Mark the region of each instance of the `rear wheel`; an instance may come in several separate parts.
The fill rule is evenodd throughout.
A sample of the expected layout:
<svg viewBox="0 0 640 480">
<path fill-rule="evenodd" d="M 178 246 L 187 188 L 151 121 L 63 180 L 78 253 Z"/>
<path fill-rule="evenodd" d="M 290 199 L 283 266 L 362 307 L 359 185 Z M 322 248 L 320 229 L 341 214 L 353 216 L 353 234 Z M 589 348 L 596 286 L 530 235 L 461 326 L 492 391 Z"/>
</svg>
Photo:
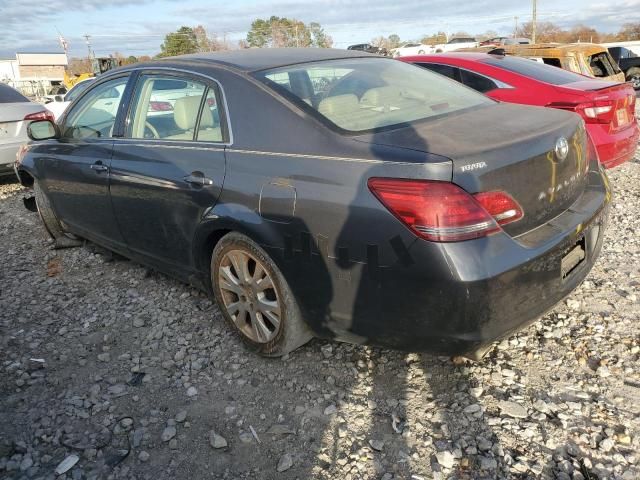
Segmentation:
<svg viewBox="0 0 640 480">
<path fill-rule="evenodd" d="M 35 181 L 33 187 L 37 210 L 45 228 L 49 234 L 55 241 L 56 247 L 60 248 L 77 246 L 82 243 L 74 236 L 66 231 L 56 216 L 52 208 L 49 200 L 47 196 L 42 190 L 37 181 Z"/>
<path fill-rule="evenodd" d="M 273 261 L 263 249 L 246 236 L 233 232 L 223 237 L 215 247 L 211 262 L 211 277 L 215 298 L 226 320 L 245 342 L 252 349 L 265 356 L 280 356 L 290 352 L 309 341 L 313 335 L 302 319 L 299 308 L 285 279 Z"/>
<path fill-rule="evenodd" d="M 639 90 L 640 90 L 640 68 L 635 68 L 635 67 L 630 69 L 627 73 L 627 81 L 630 81 L 632 84 L 634 89 Z"/>
</svg>

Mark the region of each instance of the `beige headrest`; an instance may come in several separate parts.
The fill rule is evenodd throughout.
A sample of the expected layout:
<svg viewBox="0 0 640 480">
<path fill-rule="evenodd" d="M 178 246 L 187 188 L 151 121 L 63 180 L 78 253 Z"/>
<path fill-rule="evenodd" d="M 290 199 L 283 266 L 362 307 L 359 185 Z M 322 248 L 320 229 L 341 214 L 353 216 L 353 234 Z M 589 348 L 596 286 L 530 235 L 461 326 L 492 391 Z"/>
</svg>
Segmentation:
<svg viewBox="0 0 640 480">
<path fill-rule="evenodd" d="M 363 106 L 373 106 L 373 107 L 386 105 L 397 102 L 401 97 L 401 90 L 393 86 L 386 86 L 384 87 L 379 87 L 370 89 L 365 92 L 360 101 Z"/>
<path fill-rule="evenodd" d="M 197 95 L 191 96 L 178 98 L 174 104 L 174 120 L 179 129 L 186 130 L 194 130 L 196 123 L 199 109 L 202 101 L 202 97 Z M 214 120 L 210 108 L 205 106 L 200 124 L 200 128 L 214 127 Z"/>
<path fill-rule="evenodd" d="M 321 101 L 318 106 L 318 111 L 330 119 L 333 117 L 342 115 L 346 113 L 357 111 L 359 107 L 358 102 L 358 97 L 354 94 L 344 94 L 326 98 Z"/>
</svg>

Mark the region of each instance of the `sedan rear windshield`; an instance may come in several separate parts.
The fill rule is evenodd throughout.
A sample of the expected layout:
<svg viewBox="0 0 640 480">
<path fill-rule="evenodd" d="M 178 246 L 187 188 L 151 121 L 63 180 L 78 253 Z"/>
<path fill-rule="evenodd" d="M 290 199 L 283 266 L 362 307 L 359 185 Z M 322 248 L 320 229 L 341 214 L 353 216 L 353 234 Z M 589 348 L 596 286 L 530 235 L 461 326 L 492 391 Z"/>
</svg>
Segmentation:
<svg viewBox="0 0 640 480">
<path fill-rule="evenodd" d="M 29 99 L 24 96 L 20 93 L 14 89 L 6 85 L 0 83 L 0 103 L 8 103 L 29 102 Z"/>
<path fill-rule="evenodd" d="M 362 132 L 403 125 L 411 122 L 448 114 L 472 107 L 494 103 L 493 101 L 456 82 L 418 67 L 394 60 L 378 58 L 359 58 L 327 61 L 298 65 L 258 72 L 257 76 L 276 90 L 302 107 L 342 130 L 349 132 Z"/>
<path fill-rule="evenodd" d="M 484 63 L 525 76 L 530 77 L 539 81 L 554 85 L 562 85 L 586 80 L 584 76 L 553 66 L 543 64 L 534 60 L 509 56 L 489 56 L 491 57 L 483 61 Z"/>
</svg>

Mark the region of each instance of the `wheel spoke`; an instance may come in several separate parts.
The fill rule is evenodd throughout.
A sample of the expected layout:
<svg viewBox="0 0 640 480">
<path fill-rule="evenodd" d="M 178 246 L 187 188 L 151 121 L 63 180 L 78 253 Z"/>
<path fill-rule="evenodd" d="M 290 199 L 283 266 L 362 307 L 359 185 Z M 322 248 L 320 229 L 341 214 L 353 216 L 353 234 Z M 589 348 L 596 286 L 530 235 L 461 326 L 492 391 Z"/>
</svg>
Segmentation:
<svg viewBox="0 0 640 480">
<path fill-rule="evenodd" d="M 246 322 L 246 316 L 247 312 L 246 308 L 244 304 L 240 304 L 238 308 L 237 312 L 235 316 L 232 316 L 234 322 L 236 326 L 242 330 L 245 328 Z"/>
<path fill-rule="evenodd" d="M 265 342 L 269 340 L 272 336 L 272 332 L 268 328 L 261 317 L 262 317 L 259 312 L 252 312 L 251 316 L 252 324 L 253 329 L 256 334 L 258 338 Z"/>
<path fill-rule="evenodd" d="M 280 323 L 279 312 L 277 315 L 273 312 L 271 311 L 268 311 L 260 313 L 271 323 L 275 330 L 276 331 L 278 330 Z"/>
<path fill-rule="evenodd" d="M 251 278 L 248 268 L 249 257 L 243 253 L 236 251 L 228 252 L 228 256 L 231 261 L 233 265 L 237 275 L 241 283 L 245 283 L 250 282 Z"/>
<path fill-rule="evenodd" d="M 280 314 L 280 310 L 278 302 L 276 301 L 267 300 L 266 298 L 258 298 L 258 309 L 262 312 L 272 312 L 278 315 Z"/>
<path fill-rule="evenodd" d="M 262 292 L 266 290 L 274 287 L 273 283 L 270 277 L 268 275 L 256 282 L 256 289 L 258 292 Z"/>
<path fill-rule="evenodd" d="M 243 293 L 243 289 L 239 286 L 239 279 L 234 276 L 232 271 L 230 267 L 222 267 L 219 271 L 219 282 L 222 289 L 230 291 L 234 293 L 239 296 Z"/>
</svg>

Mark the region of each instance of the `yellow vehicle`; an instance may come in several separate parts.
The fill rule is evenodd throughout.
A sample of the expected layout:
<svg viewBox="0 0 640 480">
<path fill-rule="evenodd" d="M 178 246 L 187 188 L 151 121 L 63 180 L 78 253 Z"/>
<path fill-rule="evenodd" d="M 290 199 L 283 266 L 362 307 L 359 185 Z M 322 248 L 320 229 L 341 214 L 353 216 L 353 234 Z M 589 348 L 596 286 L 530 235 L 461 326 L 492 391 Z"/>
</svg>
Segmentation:
<svg viewBox="0 0 640 480">
<path fill-rule="evenodd" d="M 92 72 L 79 74 L 80 75 L 71 76 L 67 70 L 65 70 L 63 83 L 67 89 L 69 89 L 81 81 L 98 75 L 119 66 L 118 59 L 111 57 L 96 57 L 91 59 Z"/>
<path fill-rule="evenodd" d="M 465 49 L 467 51 L 500 52 L 509 55 L 524 57 L 587 76 L 625 83 L 624 74 L 609 53 L 607 48 L 601 45 L 589 43 L 577 43 L 567 44 L 547 43 L 545 44 L 515 45 L 507 45 L 499 47 L 483 47 L 476 49 Z"/>
</svg>

